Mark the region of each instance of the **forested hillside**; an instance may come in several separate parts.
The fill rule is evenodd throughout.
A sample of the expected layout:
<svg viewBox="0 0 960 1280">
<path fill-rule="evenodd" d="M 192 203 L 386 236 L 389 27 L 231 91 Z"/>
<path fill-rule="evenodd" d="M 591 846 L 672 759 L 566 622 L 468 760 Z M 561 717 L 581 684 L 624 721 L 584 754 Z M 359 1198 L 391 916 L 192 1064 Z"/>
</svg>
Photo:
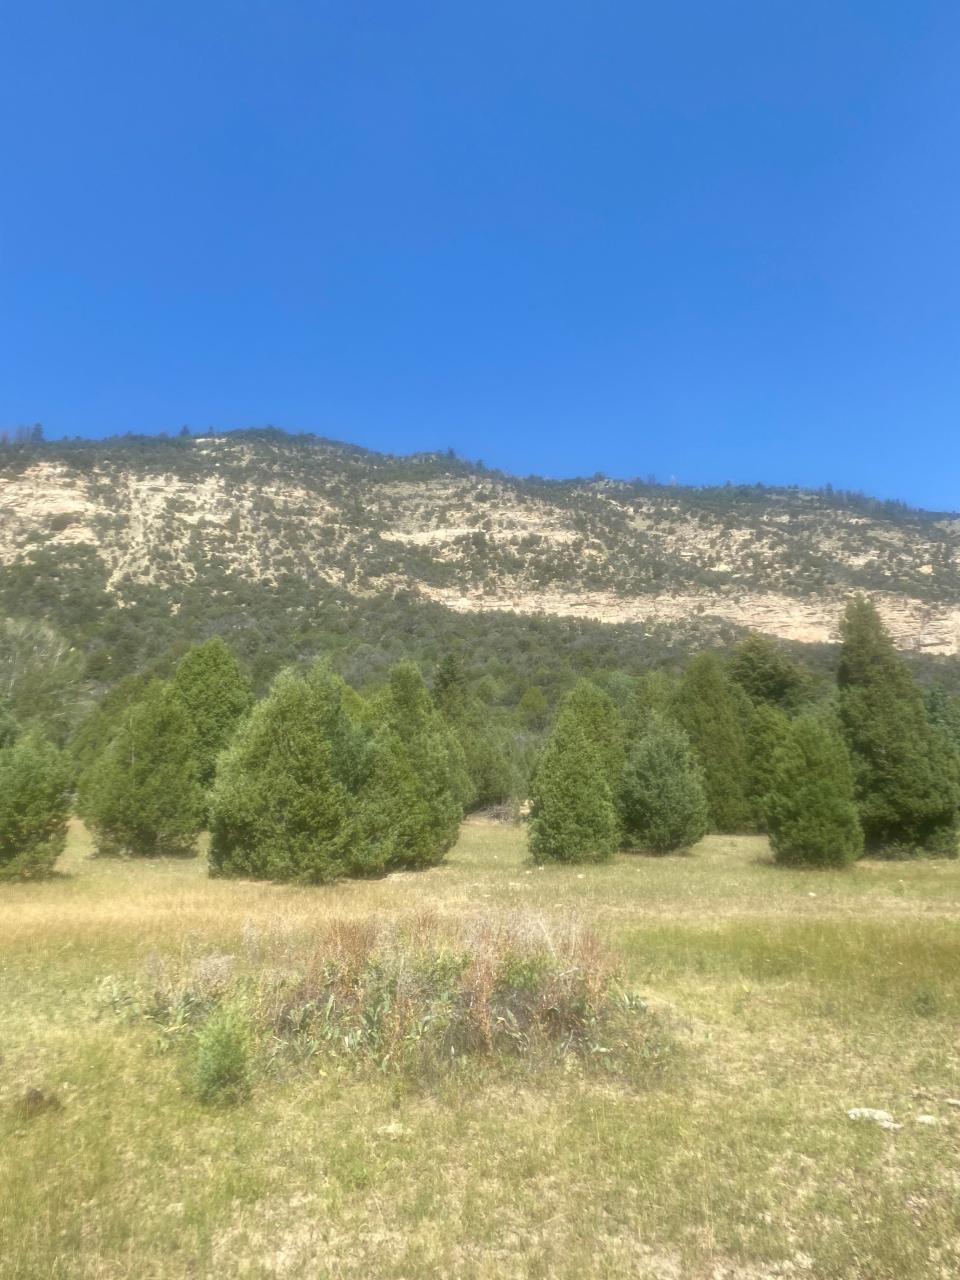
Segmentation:
<svg viewBox="0 0 960 1280">
<path fill-rule="evenodd" d="M 923 672 L 951 684 L 960 631 L 960 518 L 844 493 L 746 487 L 695 489 L 644 481 L 518 479 L 445 454 L 397 457 L 268 429 L 219 435 L 120 438 L 47 444 L 28 438 L 0 449 L 0 663 L 6 702 L 51 698 L 50 714 L 69 719 L 72 709 L 57 691 L 61 684 L 86 699 L 215 633 L 227 637 L 261 690 L 281 667 L 323 654 L 355 685 L 377 684 L 396 660 L 410 655 L 427 667 L 458 647 L 487 699 L 514 707 L 525 697 L 551 705 L 579 673 L 634 672 L 680 661 L 693 650 L 730 644 L 747 629 L 758 629 L 804 647 L 806 659 L 823 667 L 846 596 L 860 589 L 872 595 L 893 637 Z M 30 651 L 54 692 L 38 691 L 22 656 Z"/>
</svg>

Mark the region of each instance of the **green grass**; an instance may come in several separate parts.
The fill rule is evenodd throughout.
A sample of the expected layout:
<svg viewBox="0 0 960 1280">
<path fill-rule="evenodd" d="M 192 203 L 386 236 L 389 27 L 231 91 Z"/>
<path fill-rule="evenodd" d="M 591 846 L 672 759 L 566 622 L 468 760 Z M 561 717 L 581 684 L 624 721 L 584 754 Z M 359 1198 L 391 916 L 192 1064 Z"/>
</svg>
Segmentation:
<svg viewBox="0 0 960 1280">
<path fill-rule="evenodd" d="M 76 826 L 54 882 L 0 887 L 0 1273 L 5 1279 L 226 1277 L 649 1277 L 655 1280 L 760 1280 L 767 1277 L 951 1278 L 960 1273 L 960 1112 L 945 1101 L 960 1096 L 960 866 L 950 862 L 861 863 L 845 874 L 792 872 L 771 867 L 761 839 L 710 838 L 687 858 L 620 858 L 608 867 L 535 869 L 526 863 L 521 834 L 507 828 L 468 824 L 447 865 L 430 872 L 310 889 L 208 880 L 202 859 L 142 863 L 91 859 L 85 832 Z M 607 939 L 630 983 L 668 1016 L 683 1047 L 677 1068 L 647 1081 L 579 1070 L 525 1074 L 486 1065 L 423 1080 L 313 1063 L 275 1073 L 255 1072 L 250 1099 L 229 1107 L 203 1105 L 194 1086 L 195 1063 L 146 1024 L 123 1021 L 102 1007 L 97 988 L 107 974 L 133 980 L 154 953 L 169 954 L 186 945 L 239 951 L 246 927 L 306 931 L 334 920 L 434 911 L 441 914 L 520 909 L 547 914 L 577 911 Z M 847 1120 L 848 1107 L 889 1109 L 904 1128 L 894 1134 Z M 63 1106 L 28 1111 L 19 1104 L 31 1086 L 56 1096 Z M 936 1127 L 916 1123 L 923 1111 L 939 1117 Z"/>
</svg>

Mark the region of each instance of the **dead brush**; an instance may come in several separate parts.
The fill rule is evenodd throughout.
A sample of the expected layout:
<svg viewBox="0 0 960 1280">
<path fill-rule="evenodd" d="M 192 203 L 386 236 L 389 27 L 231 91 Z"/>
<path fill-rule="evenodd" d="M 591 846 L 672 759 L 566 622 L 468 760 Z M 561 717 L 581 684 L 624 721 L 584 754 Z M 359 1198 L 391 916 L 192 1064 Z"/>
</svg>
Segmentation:
<svg viewBox="0 0 960 1280">
<path fill-rule="evenodd" d="M 646 1063 L 663 1060 L 670 1048 L 670 1035 L 644 1002 L 624 988 L 610 956 L 594 932 L 573 917 L 549 918 L 538 914 L 472 915 L 454 919 L 427 912 L 408 917 L 337 921 L 311 933 L 245 928 L 242 950 L 233 956 L 184 948 L 178 957 L 153 960 L 137 989 L 118 1004 L 171 1033 L 198 1028 L 224 1004 L 242 1004 L 267 1058 L 275 1063 L 285 1058 L 334 1057 L 382 1069 L 417 1070 L 473 1059 L 600 1062 L 620 1066 L 641 1057 Z"/>
</svg>

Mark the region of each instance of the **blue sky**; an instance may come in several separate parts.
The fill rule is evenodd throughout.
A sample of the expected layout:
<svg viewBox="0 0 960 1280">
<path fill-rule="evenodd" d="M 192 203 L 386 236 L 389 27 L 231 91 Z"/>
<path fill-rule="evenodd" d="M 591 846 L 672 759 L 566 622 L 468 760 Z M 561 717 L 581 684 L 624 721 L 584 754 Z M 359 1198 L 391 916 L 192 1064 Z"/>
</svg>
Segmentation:
<svg viewBox="0 0 960 1280">
<path fill-rule="evenodd" d="M 646 475 L 695 483 L 725 480 L 836 484 L 939 507 L 960 507 L 960 9 L 951 2 L 772 0 L 388 2 L 6 0 L 0 45 L 0 425 L 42 420 L 49 436 L 275 423 L 394 451 L 444 447 L 520 473 Z"/>
</svg>

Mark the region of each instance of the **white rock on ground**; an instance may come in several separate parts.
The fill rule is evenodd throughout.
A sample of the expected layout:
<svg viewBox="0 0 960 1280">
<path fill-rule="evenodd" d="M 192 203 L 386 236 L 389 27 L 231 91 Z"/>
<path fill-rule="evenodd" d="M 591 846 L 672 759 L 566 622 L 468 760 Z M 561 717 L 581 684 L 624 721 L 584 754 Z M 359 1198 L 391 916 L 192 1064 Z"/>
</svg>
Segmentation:
<svg viewBox="0 0 960 1280">
<path fill-rule="evenodd" d="M 857 1107 L 847 1111 L 848 1117 L 853 1120 L 871 1122 L 884 1129 L 894 1131 L 902 1129 L 902 1125 L 895 1122 L 893 1117 L 888 1111 L 866 1107 Z"/>
</svg>

